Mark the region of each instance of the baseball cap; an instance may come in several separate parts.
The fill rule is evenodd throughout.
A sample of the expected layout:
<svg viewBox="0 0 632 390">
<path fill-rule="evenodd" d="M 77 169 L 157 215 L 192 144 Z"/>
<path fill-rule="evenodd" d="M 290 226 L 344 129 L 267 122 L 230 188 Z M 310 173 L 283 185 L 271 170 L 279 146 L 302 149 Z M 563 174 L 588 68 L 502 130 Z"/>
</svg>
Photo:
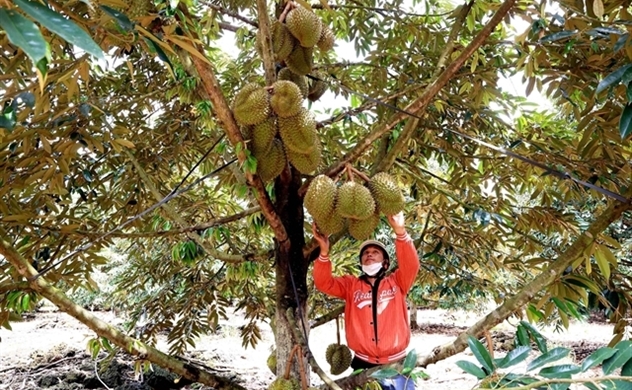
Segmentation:
<svg viewBox="0 0 632 390">
<path fill-rule="evenodd" d="M 378 247 L 382 250 L 384 257 L 385 260 L 389 260 L 389 257 L 388 252 L 385 245 L 379 241 L 375 240 L 366 240 L 361 244 L 359 252 L 359 256 L 361 257 L 364 250 L 369 246 L 374 246 Z"/>
</svg>

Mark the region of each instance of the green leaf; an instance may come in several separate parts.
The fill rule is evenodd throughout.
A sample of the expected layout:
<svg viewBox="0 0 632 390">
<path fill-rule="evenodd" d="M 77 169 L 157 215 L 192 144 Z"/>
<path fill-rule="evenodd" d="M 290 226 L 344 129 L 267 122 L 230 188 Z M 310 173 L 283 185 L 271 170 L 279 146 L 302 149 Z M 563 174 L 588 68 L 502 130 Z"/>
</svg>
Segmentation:
<svg viewBox="0 0 632 390">
<path fill-rule="evenodd" d="M 602 390 L 602 388 L 594 384 L 589 382 L 585 382 L 584 385 L 586 387 L 591 390 Z"/>
<path fill-rule="evenodd" d="M 606 280 L 609 280 L 610 276 L 610 266 L 606 258 L 603 253 L 600 249 L 598 245 L 595 249 L 594 254 L 594 256 L 599 267 L 600 271 Z"/>
<path fill-rule="evenodd" d="M 490 355 L 486 348 L 475 338 L 470 335 L 468 337 L 468 344 L 471 350 L 475 357 L 484 368 L 490 373 L 494 371 L 494 364 Z"/>
<path fill-rule="evenodd" d="M 609 358 L 614 355 L 618 351 L 614 348 L 602 347 L 593 352 L 592 354 L 585 358 L 582 364 L 582 371 L 584 372 L 600 364 L 605 360 Z"/>
<path fill-rule="evenodd" d="M 28 0 L 14 0 L 14 3 L 20 7 L 23 11 L 49 30 L 88 53 L 100 59 L 104 59 L 104 54 L 101 49 L 84 30 L 71 21 L 67 19 L 62 15 L 37 2 Z"/>
<path fill-rule="evenodd" d="M 156 53 L 159 59 L 166 63 L 173 74 L 173 66 L 169 59 L 167 55 L 157 43 L 150 39 L 145 37 L 144 40 L 149 48 L 150 48 L 150 50 Z M 156 39 L 158 39 L 157 36 Z"/>
<path fill-rule="evenodd" d="M 622 366 L 621 371 L 621 376 L 632 376 L 632 359 L 631 359 Z"/>
<path fill-rule="evenodd" d="M 411 371 L 415 368 L 417 360 L 417 354 L 414 348 L 413 350 L 409 351 L 404 361 L 403 365 L 403 369 Z"/>
<path fill-rule="evenodd" d="M 632 64 L 628 64 L 623 66 L 611 73 L 599 82 L 595 93 L 598 94 L 600 93 L 609 87 L 615 84 L 619 83 L 619 82 L 625 73 L 632 65 Z"/>
<path fill-rule="evenodd" d="M 622 140 L 627 139 L 632 132 L 632 103 L 628 103 L 625 107 L 621 115 L 619 125 L 620 135 Z"/>
<path fill-rule="evenodd" d="M 559 365 L 546 367 L 540 370 L 538 374 L 544 377 L 549 378 L 562 378 L 581 372 L 581 367 L 571 364 L 565 364 L 563 365 Z"/>
<path fill-rule="evenodd" d="M 456 365 L 464 371 L 472 375 L 479 379 L 484 379 L 487 375 L 480 367 L 473 363 L 468 361 L 461 360 L 456 362 Z"/>
<path fill-rule="evenodd" d="M 551 34 L 545 36 L 540 39 L 540 42 L 552 42 L 560 40 L 571 37 L 577 34 L 577 30 L 566 30 Z"/>
<path fill-rule="evenodd" d="M 547 353 L 548 349 L 546 344 L 546 340 L 541 334 L 534 326 L 529 323 L 525 321 L 521 321 L 520 323 L 524 326 L 531 336 L 535 342 L 539 350 L 543 353 Z"/>
<path fill-rule="evenodd" d="M 614 355 L 604 361 L 602 368 L 604 375 L 609 375 L 618 368 L 621 367 L 629 361 L 632 356 L 632 348 L 629 347 L 620 349 L 618 345 L 614 347 L 618 350 Z"/>
<path fill-rule="evenodd" d="M 531 361 L 527 367 L 527 372 L 541 367 L 552 362 L 556 361 L 565 357 L 569 354 L 570 350 L 566 348 L 561 347 L 557 347 L 538 357 Z"/>
<path fill-rule="evenodd" d="M 50 57 L 50 48 L 48 44 L 44 39 L 38 27 L 34 23 L 18 13 L 12 10 L 7 10 L 0 8 L 0 27 L 5 30 L 10 42 L 23 50 L 31 60 L 35 64 L 45 57 Z"/>
<path fill-rule="evenodd" d="M 504 358 L 497 364 L 499 368 L 506 368 L 517 364 L 521 362 L 527 358 L 531 350 L 530 346 L 519 346 L 506 354 Z"/>
<path fill-rule="evenodd" d="M 523 346 L 530 346 L 530 339 L 528 333 L 526 329 L 523 325 L 519 324 L 516 331 L 516 336 L 517 344 Z"/>
<path fill-rule="evenodd" d="M 385 379 L 392 378 L 398 375 L 399 373 L 398 371 L 393 368 L 383 368 L 371 374 L 370 376 L 377 379 Z"/>
<path fill-rule="evenodd" d="M 104 5 L 98 5 L 103 11 L 114 19 L 121 28 L 125 31 L 130 31 L 134 30 L 134 26 L 133 22 L 129 19 L 127 15 L 108 6 Z"/>
</svg>

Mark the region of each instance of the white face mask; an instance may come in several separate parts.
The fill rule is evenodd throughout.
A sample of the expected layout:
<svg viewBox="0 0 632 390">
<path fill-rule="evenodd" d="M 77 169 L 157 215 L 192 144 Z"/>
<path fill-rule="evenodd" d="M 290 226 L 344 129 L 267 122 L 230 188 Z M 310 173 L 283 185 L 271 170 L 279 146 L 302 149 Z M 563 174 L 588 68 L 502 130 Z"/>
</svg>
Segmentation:
<svg viewBox="0 0 632 390">
<path fill-rule="evenodd" d="M 366 265 L 362 265 L 362 271 L 369 276 L 373 276 L 379 272 L 383 267 L 383 263 L 374 263 L 372 264 Z"/>
</svg>

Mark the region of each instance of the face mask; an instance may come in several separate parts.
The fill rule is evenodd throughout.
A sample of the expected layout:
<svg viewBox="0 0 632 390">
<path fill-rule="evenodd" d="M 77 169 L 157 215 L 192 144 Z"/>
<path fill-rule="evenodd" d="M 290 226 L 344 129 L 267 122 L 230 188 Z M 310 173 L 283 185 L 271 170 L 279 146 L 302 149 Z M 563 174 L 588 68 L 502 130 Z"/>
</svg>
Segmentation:
<svg viewBox="0 0 632 390">
<path fill-rule="evenodd" d="M 362 265 L 362 271 L 369 276 L 373 276 L 379 272 L 383 267 L 383 263 L 374 263 L 372 264 L 366 265 Z"/>
</svg>

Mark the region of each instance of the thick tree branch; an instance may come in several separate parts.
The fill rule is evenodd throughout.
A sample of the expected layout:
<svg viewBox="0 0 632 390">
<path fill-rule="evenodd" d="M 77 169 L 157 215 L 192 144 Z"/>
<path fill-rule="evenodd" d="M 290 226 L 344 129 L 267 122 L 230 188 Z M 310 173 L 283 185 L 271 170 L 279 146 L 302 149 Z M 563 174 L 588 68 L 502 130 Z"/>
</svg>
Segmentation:
<svg viewBox="0 0 632 390">
<path fill-rule="evenodd" d="M 387 171 L 393 164 L 396 158 L 407 146 L 409 141 L 417 127 L 420 120 L 417 118 L 410 118 L 407 122 L 395 143 L 384 157 L 380 158 L 377 158 L 371 170 L 372 175 L 382 171 Z M 389 137 L 383 137 L 382 142 L 387 144 Z"/>
<path fill-rule="evenodd" d="M 310 321 L 310 328 L 314 328 L 323 325 L 328 322 L 333 320 L 344 313 L 345 306 L 344 304 L 334 309 L 322 316 Z"/>
<path fill-rule="evenodd" d="M 32 291 L 32 289 L 29 284 L 29 283 L 25 281 L 23 282 L 17 282 L 0 285 L 0 294 L 2 294 L 13 291 Z"/>
<path fill-rule="evenodd" d="M 422 95 L 406 107 L 403 112 L 399 111 L 394 114 L 385 122 L 370 133 L 363 139 L 337 163 L 329 167 L 324 173 L 330 177 L 334 176 L 344 168 L 345 164 L 355 161 L 360 156 L 377 140 L 384 134 L 392 130 L 393 127 L 411 114 L 416 115 L 427 106 L 438 93 L 458 71 L 469 57 L 480 47 L 491 34 L 495 27 L 502 21 L 505 16 L 513 6 L 516 0 L 506 0 L 500 7 L 488 23 L 462 52 L 426 89 Z"/>
<path fill-rule="evenodd" d="M 266 0 L 257 0 L 257 10 L 259 25 L 259 30 L 257 35 L 259 38 L 259 44 L 261 45 L 261 49 L 266 85 L 270 86 L 275 82 L 276 78 L 275 66 L 272 47 L 271 33 Z"/>
<path fill-rule="evenodd" d="M 435 77 L 439 75 L 439 72 L 443 69 L 448 58 L 454 49 L 456 40 L 460 31 L 461 31 L 462 27 L 465 22 L 466 18 L 472 7 L 474 3 L 474 0 L 470 0 L 468 3 L 462 6 L 453 25 L 446 43 L 446 47 L 441 54 L 437 64 L 436 70 L 434 74 Z"/>
<path fill-rule="evenodd" d="M 190 56 L 193 62 L 199 75 L 203 85 L 213 104 L 214 111 L 219 119 L 223 124 L 224 130 L 228 136 L 231 143 L 236 149 L 238 144 L 245 145 L 236 122 L 216 79 L 213 71 L 208 63 L 195 56 Z M 246 172 L 245 174 L 248 185 L 252 188 L 263 213 L 275 235 L 275 237 L 285 252 L 289 251 L 289 241 L 287 233 L 268 196 L 263 183 L 258 176 Z M 239 161 L 242 165 L 247 158 L 243 148 L 237 155 Z"/>
<path fill-rule="evenodd" d="M 467 339 L 469 335 L 477 337 L 505 320 L 535 297 L 537 293 L 560 277 L 565 269 L 577 259 L 583 256 L 584 252 L 609 225 L 620 217 L 623 212 L 632 208 L 632 203 L 621 203 L 617 202 L 608 207 L 589 227 L 585 232 L 578 236 L 574 243 L 570 246 L 547 268 L 530 282 L 516 295 L 508 299 L 501 305 L 458 336 L 452 343 L 436 348 L 428 355 L 418 355 L 417 365 L 423 367 L 454 355 L 464 350 L 467 346 Z"/>
<path fill-rule="evenodd" d="M 172 357 L 125 334 L 106 322 L 100 319 L 71 300 L 60 290 L 51 285 L 46 278 L 42 276 L 38 277 L 37 271 L 17 252 L 2 238 L 0 238 L 0 255 L 10 262 L 21 275 L 30 280 L 30 287 L 52 302 L 61 310 L 69 314 L 84 324 L 99 336 L 104 337 L 131 355 L 140 357 L 169 370 L 174 373 L 194 382 L 198 382 L 218 389 L 231 390 L 245 390 L 245 388 L 232 382 L 231 379 L 219 376 Z"/>
</svg>

